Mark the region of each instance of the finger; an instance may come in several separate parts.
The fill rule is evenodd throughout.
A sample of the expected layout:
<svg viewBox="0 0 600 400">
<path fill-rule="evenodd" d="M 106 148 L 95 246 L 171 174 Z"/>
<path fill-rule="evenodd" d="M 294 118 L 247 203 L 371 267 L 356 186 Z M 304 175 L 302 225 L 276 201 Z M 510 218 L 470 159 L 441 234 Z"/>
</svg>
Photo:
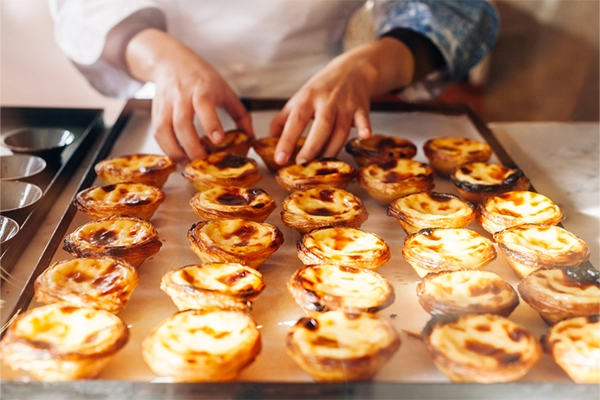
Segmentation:
<svg viewBox="0 0 600 400">
<path fill-rule="evenodd" d="M 227 98 L 224 104 L 224 108 L 232 118 L 235 123 L 237 128 L 242 130 L 249 135 L 255 137 L 252 125 L 251 116 L 236 95 L 232 92 Z"/>
<path fill-rule="evenodd" d="M 354 115 L 354 125 L 358 131 L 358 135 L 360 139 L 367 139 L 372 135 L 372 131 L 370 122 L 369 117 L 369 113 L 368 109 L 361 108 L 356 111 Z"/>
<path fill-rule="evenodd" d="M 322 153 L 322 157 L 336 157 L 339 152 L 344 145 L 349 135 L 352 123 L 351 117 L 346 115 L 342 116 L 338 111 L 338 115 L 333 132 L 326 146 L 324 151 Z"/>
<path fill-rule="evenodd" d="M 290 113 L 290 111 L 288 108 L 284 107 L 275 117 L 270 124 L 269 133 L 269 137 L 280 137 L 282 133 Z"/>
<path fill-rule="evenodd" d="M 162 105 L 158 102 L 153 102 L 152 110 L 154 130 L 154 138 L 165 153 L 179 163 L 187 163 L 189 160 L 178 142 L 172 127 L 172 108 L 167 105 Z"/>
<path fill-rule="evenodd" d="M 313 114 L 312 109 L 307 107 L 299 107 L 291 111 L 277 145 L 275 153 L 275 160 L 277 164 L 284 165 L 289 160 L 295 149 L 297 141 L 302 134 L 306 126 L 309 122 Z"/>
<path fill-rule="evenodd" d="M 173 114 L 173 126 L 175 131 L 175 135 L 188 158 L 192 160 L 203 157 L 207 154 L 202 144 L 193 123 L 194 115 L 194 110 L 190 100 L 185 100 L 176 105 Z"/>
<path fill-rule="evenodd" d="M 212 142 L 216 144 L 220 143 L 224 138 L 224 131 L 217 114 L 215 104 L 212 102 L 201 98 L 193 97 L 193 108 L 198 118 L 201 125 Z"/>
<path fill-rule="evenodd" d="M 335 123 L 336 113 L 335 107 L 327 106 L 323 106 L 316 111 L 314 122 L 304 144 L 296 157 L 296 162 L 299 164 L 312 160 L 319 154 L 330 137 Z"/>
</svg>

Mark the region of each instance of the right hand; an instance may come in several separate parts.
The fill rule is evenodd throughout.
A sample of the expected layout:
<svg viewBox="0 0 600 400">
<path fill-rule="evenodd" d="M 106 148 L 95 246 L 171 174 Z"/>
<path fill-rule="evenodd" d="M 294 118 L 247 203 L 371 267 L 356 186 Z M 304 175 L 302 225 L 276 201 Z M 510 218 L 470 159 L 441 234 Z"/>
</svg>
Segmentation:
<svg viewBox="0 0 600 400">
<path fill-rule="evenodd" d="M 131 73 L 134 77 L 143 81 L 153 81 L 156 85 L 156 95 L 152 104 L 152 120 L 157 142 L 167 155 L 181 163 L 186 163 L 194 159 L 205 156 L 206 152 L 201 143 L 193 122 L 195 114 L 211 141 L 217 145 L 224 137 L 224 131 L 217 114 L 217 108 L 224 108 L 232 118 L 238 128 L 253 136 L 252 125 L 250 115 L 244 107 L 235 93 L 220 74 L 209 64 L 190 49 L 164 32 L 152 29 L 141 31 L 127 45 L 126 58 Z"/>
</svg>

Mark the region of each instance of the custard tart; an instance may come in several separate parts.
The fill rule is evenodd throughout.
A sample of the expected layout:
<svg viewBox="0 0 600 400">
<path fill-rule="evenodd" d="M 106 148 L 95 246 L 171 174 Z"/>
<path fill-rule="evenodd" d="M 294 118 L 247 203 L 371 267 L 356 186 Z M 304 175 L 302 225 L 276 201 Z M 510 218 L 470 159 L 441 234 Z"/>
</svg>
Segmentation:
<svg viewBox="0 0 600 400">
<path fill-rule="evenodd" d="M 14 370 L 25 370 L 38 380 L 49 381 L 63 381 L 79 379 L 91 379 L 98 376 L 114 356 L 128 342 L 129 332 L 127 326 L 120 318 L 106 311 L 89 308 L 82 308 L 62 303 L 57 303 L 35 308 L 19 316 L 10 326 L 0 344 L 0 352 L 3 362 Z"/>
<path fill-rule="evenodd" d="M 139 276 L 135 268 L 123 260 L 112 257 L 101 257 L 97 258 L 81 258 L 72 260 L 55 262 L 36 279 L 34 287 L 36 297 L 39 302 L 47 304 L 63 302 L 76 306 L 100 309 L 116 314 L 126 306 L 133 291 L 139 283 Z"/>
<path fill-rule="evenodd" d="M 375 234 L 348 227 L 326 227 L 316 229 L 304 235 L 297 243 L 297 251 L 299 259 L 306 265 L 317 264 L 329 264 L 355 267 L 374 270 L 388 263 L 391 256 L 390 248 L 382 238 Z"/>
<path fill-rule="evenodd" d="M 462 228 L 429 228 L 410 235 L 405 238 L 402 254 L 406 260 L 421 278 L 432 272 L 466 270 L 480 270 L 496 258 L 496 253 L 493 243 L 473 230 Z"/>
<path fill-rule="evenodd" d="M 191 309 L 207 310 L 220 309 L 238 310 L 246 312 L 250 310 L 252 303 L 265 288 L 261 273 L 252 268 L 236 263 L 212 263 L 200 265 L 190 265 L 167 272 L 162 278 L 160 288 L 169 295 L 180 311 Z"/>
<path fill-rule="evenodd" d="M 519 304 L 519 296 L 512 286 L 495 273 L 477 270 L 463 270 L 461 271 L 443 271 L 425 276 L 416 289 L 420 304 L 426 311 L 432 315 L 465 314 L 498 314 L 507 318 Z"/>
<path fill-rule="evenodd" d="M 360 167 L 373 163 L 379 163 L 387 161 L 391 159 L 397 159 L 402 158 L 411 159 L 417 154 L 417 147 L 411 141 L 397 137 L 376 134 L 366 139 L 355 138 L 347 142 L 345 149 L 347 153 L 351 155 Z"/>
<path fill-rule="evenodd" d="M 160 376 L 168 377 L 177 382 L 230 381 L 236 378 L 242 370 L 252 363 L 261 350 L 261 338 L 255 322 L 245 313 L 240 311 L 226 310 L 203 311 L 199 310 L 187 310 L 175 314 L 159 324 L 142 343 L 142 354 L 146 363 L 154 373 Z"/>
<path fill-rule="evenodd" d="M 93 187 L 79 192 L 76 196 L 74 202 L 78 210 L 84 213 L 90 218 L 94 220 L 98 220 L 115 215 L 133 215 L 148 220 L 152 217 L 158 208 L 165 201 L 165 195 L 161 190 L 154 186 L 137 183 L 119 183 L 100 187 Z"/>
<path fill-rule="evenodd" d="M 123 259 L 133 266 L 138 267 L 149 257 L 157 253 L 162 245 L 157 232 L 153 225 L 147 221 L 133 216 L 115 216 L 90 222 L 78 228 L 72 233 L 65 237 L 63 249 L 77 257 L 86 257 L 90 258 L 106 256 L 113 256 Z"/>
<path fill-rule="evenodd" d="M 392 304 L 395 298 L 394 288 L 387 280 L 377 273 L 370 270 L 330 264 L 322 264 L 320 265 L 307 265 L 300 268 L 293 274 L 287 286 L 296 301 L 309 315 L 332 310 L 341 310 L 345 312 L 354 314 L 363 312 L 374 313 L 387 307 Z"/>
<path fill-rule="evenodd" d="M 257 269 L 284 243 L 283 233 L 276 227 L 270 224 L 244 220 L 245 219 L 232 219 L 230 220 L 212 220 L 200 222 L 193 225 L 188 232 L 188 238 L 190 242 L 190 247 L 203 263 L 239 263 Z"/>
<path fill-rule="evenodd" d="M 454 382 L 497 383 L 513 381 L 520 379 L 539 362 L 542 355 L 542 348 L 537 339 L 526 329 L 504 317 L 493 314 L 467 314 L 469 315 L 436 317 L 432 318 L 423 331 L 422 336 L 426 348 L 438 369 Z"/>
<path fill-rule="evenodd" d="M 392 200 L 409 194 L 423 192 L 431 191 L 434 186 L 433 177 L 434 179 L 433 171 L 429 166 L 409 159 L 394 159 L 384 162 L 370 164 L 360 169 L 357 180 L 360 185 L 375 199 L 383 205 L 388 205 Z"/>
<path fill-rule="evenodd" d="M 208 154 L 219 152 L 226 152 L 232 154 L 237 154 L 242 156 L 246 156 L 252 144 L 253 138 L 242 130 L 238 129 L 234 129 L 224 132 L 224 139 L 219 144 L 215 144 L 207 137 L 201 137 L 200 139 L 201 143 Z"/>
<path fill-rule="evenodd" d="M 96 174 L 107 184 L 112 184 L 125 182 L 140 183 L 161 188 L 167 180 L 170 174 L 176 171 L 177 165 L 172 159 L 166 156 L 147 154 L 132 154 L 100 161 L 95 167 Z"/>
<path fill-rule="evenodd" d="M 314 229 L 328 226 L 332 227 L 343 226 L 358 228 L 368 219 L 368 213 L 361 200 L 353 194 L 342 189 L 335 188 L 323 189 L 322 187 L 293 192 L 283 200 L 281 216 L 284 225 L 294 228 L 301 234 L 307 233 Z"/>
<path fill-rule="evenodd" d="M 184 168 L 183 174 L 184 178 L 190 182 L 198 191 L 202 191 L 210 189 L 216 186 L 235 187 L 250 187 L 262 179 L 262 175 L 259 172 L 258 166 L 255 160 L 239 155 L 222 152 L 217 152 L 191 162 Z"/>
<path fill-rule="evenodd" d="M 306 139 L 303 137 L 299 138 L 295 148 L 287 163 L 283 165 L 276 164 L 274 157 L 276 148 L 280 137 L 265 137 L 260 139 L 255 140 L 252 145 L 255 151 L 263 161 L 270 171 L 275 172 L 285 166 L 294 165 L 296 156 L 304 144 Z"/>
<path fill-rule="evenodd" d="M 600 318 L 596 315 L 585 317 L 577 317 L 561 321 L 551 327 L 543 339 L 543 343 L 545 350 L 554 360 L 569 376 L 575 383 L 592 384 L 600 384 Z"/>
<path fill-rule="evenodd" d="M 526 224 L 508 228 L 494 234 L 494 240 L 504 258 L 519 278 L 524 278 L 534 271 L 543 268 L 557 266 L 570 266 L 575 267 L 588 260 L 590 253 L 588 246 L 585 242 L 572 233 L 560 227 L 552 225 Z"/>
<path fill-rule="evenodd" d="M 538 312 L 544 321 L 550 325 L 567 318 L 598 315 L 600 311 L 600 272 L 591 267 L 584 268 L 554 267 L 536 270 L 518 283 L 518 290 L 523 300 Z"/>
<path fill-rule="evenodd" d="M 431 192 L 423 192 L 404 196 L 394 200 L 387 206 L 387 215 L 395 218 L 406 233 L 409 234 L 415 233 L 422 229 L 439 227 L 444 228 L 460 228 L 465 227 L 471 223 L 475 218 L 475 211 L 473 206 L 469 203 L 452 194 Z"/>
<path fill-rule="evenodd" d="M 539 193 L 527 191 L 514 191 L 490 197 L 483 201 L 477 208 L 477 220 L 485 230 L 493 234 L 513 226 L 528 224 L 533 224 L 556 225 L 563 220 L 563 215 L 561 209 L 549 198 Z"/>
<path fill-rule="evenodd" d="M 510 191 L 527 190 L 531 187 L 528 179 L 521 170 L 500 165 L 481 162 L 473 162 L 460 165 L 453 170 L 450 177 L 458 192 L 461 197 L 474 204 L 478 204 L 486 198 Z"/>
<path fill-rule="evenodd" d="M 333 158 L 321 158 L 302 164 L 296 164 L 285 167 L 278 170 L 275 178 L 277 183 L 285 189 L 290 192 L 312 188 L 339 188 L 344 189 L 355 176 L 356 170 L 351 165 Z"/>
<path fill-rule="evenodd" d="M 341 311 L 331 311 L 309 318 L 302 318 L 288 331 L 286 347 L 287 353 L 300 367 L 317 381 L 350 381 L 371 379 L 394 354 L 401 345 L 399 336 L 390 323 L 373 315 L 365 313 L 355 314 L 347 314 Z"/>
<path fill-rule="evenodd" d="M 492 153 L 491 147 L 487 143 L 467 138 L 447 137 L 441 137 L 427 140 L 423 147 L 424 152 L 431 166 L 437 174 L 444 177 L 448 177 L 454 168 L 460 165 L 470 162 L 485 162 L 491 157 Z"/>
<path fill-rule="evenodd" d="M 190 201 L 190 205 L 193 210 L 202 220 L 225 219 L 235 219 L 239 218 L 252 221 L 260 222 L 264 222 L 267 218 L 277 206 L 275 200 L 262 189 L 231 187 L 221 187 L 217 187 L 196 193 Z"/>
</svg>

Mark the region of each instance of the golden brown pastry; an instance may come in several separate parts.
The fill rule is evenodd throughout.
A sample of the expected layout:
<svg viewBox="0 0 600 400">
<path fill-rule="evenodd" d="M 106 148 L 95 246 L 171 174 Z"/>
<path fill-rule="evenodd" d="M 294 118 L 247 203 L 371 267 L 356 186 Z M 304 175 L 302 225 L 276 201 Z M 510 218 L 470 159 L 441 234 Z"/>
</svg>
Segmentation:
<svg viewBox="0 0 600 400">
<path fill-rule="evenodd" d="M 571 268 L 567 267 L 556 267 L 536 270 L 518 283 L 518 290 L 523 300 L 538 312 L 544 321 L 550 325 L 567 318 L 582 316 L 598 315 L 600 308 L 600 272 L 590 267 Z"/>
<path fill-rule="evenodd" d="M 78 228 L 72 233 L 65 237 L 63 249 L 77 257 L 86 257 L 90 258 L 108 256 L 122 258 L 134 267 L 139 267 L 145 260 L 158 252 L 162 245 L 157 232 L 153 225 L 147 221 L 133 216 L 115 216 L 90 222 Z"/>
<path fill-rule="evenodd" d="M 102 180 L 108 184 L 112 184 L 126 182 L 140 183 L 161 188 L 168 178 L 170 174 L 176 171 L 177 167 L 176 163 L 169 157 L 160 155 L 144 154 L 133 154 L 107 159 L 99 162 L 95 167 L 95 172 Z"/>
<path fill-rule="evenodd" d="M 218 187 L 197 193 L 190 201 L 190 205 L 195 213 L 203 220 L 224 219 L 235 219 L 239 218 L 252 221 L 260 222 L 264 222 L 267 218 L 277 206 L 275 200 L 262 189 L 231 187 Z"/>
<path fill-rule="evenodd" d="M 427 165 L 408 159 L 393 159 L 388 161 L 380 163 L 373 163 L 360 169 L 357 179 L 359 184 L 374 198 L 383 205 L 387 205 L 393 200 L 399 197 L 414 193 L 425 192 L 432 190 L 434 186 L 433 177 L 433 170 Z"/>
<path fill-rule="evenodd" d="M 391 159 L 397 159 L 402 158 L 411 159 L 416 155 L 417 149 L 415 145 L 408 140 L 393 136 L 377 135 L 372 135 L 370 138 L 364 139 L 355 138 L 346 143 L 345 149 L 348 154 L 352 155 L 359 166 L 362 167 L 372 163 L 379 163 L 387 161 Z"/>
<path fill-rule="evenodd" d="M 395 298 L 394 288 L 387 280 L 377 273 L 370 270 L 330 264 L 323 264 L 319 265 L 307 265 L 300 268 L 293 274 L 288 284 L 288 289 L 298 304 L 310 315 L 331 310 L 341 310 L 345 312 L 354 314 L 363 312 L 374 313 L 387 307 L 392 304 Z"/>
<path fill-rule="evenodd" d="M 496 252 L 492 242 L 488 239 L 471 230 L 463 228 L 429 228 L 408 236 L 405 239 L 402 253 L 404 257 L 421 278 L 432 272 L 464 270 L 480 270 L 496 258 Z"/>
<path fill-rule="evenodd" d="M 551 327 L 543 339 L 543 343 L 545 350 L 554 360 L 569 376 L 575 383 L 594 384 L 600 383 L 600 317 L 596 316 L 578 317 L 564 320 Z"/>
<path fill-rule="evenodd" d="M 423 147 L 424 152 L 430 164 L 437 174 L 444 177 L 448 177 L 454 168 L 462 164 L 470 162 L 485 162 L 491 157 L 492 153 L 491 147 L 487 143 L 467 138 L 447 137 L 441 137 L 427 140 Z"/>
<path fill-rule="evenodd" d="M 314 229 L 327 226 L 344 226 L 358 228 L 368 219 L 368 213 L 361 200 L 353 194 L 342 189 L 334 188 L 326 189 L 315 188 L 294 192 L 284 199 L 282 206 L 281 218 L 285 225 L 296 229 L 299 233 L 304 234 Z"/>
<path fill-rule="evenodd" d="M 422 337 L 426 348 L 437 368 L 447 376 L 452 382 L 496 383 L 514 381 L 524 376 L 541 359 L 542 349 L 537 339 L 528 331 L 519 325 L 501 316 L 493 314 L 434 317 L 428 324 L 423 331 Z"/>
<path fill-rule="evenodd" d="M 390 248 L 384 240 L 375 234 L 348 227 L 327 227 L 316 229 L 304 235 L 297 243 L 297 251 L 299 259 L 306 265 L 315 264 L 329 264 L 355 267 L 374 270 L 388 263 L 391 256 Z"/>
<path fill-rule="evenodd" d="M 146 363 L 156 375 L 168 377 L 177 382 L 230 381 L 236 378 L 242 370 L 252 363 L 261 350 L 261 338 L 255 322 L 246 314 L 240 311 L 224 310 L 205 311 L 195 310 L 187 310 L 175 314 L 155 327 L 142 344 L 142 354 Z"/>
<path fill-rule="evenodd" d="M 243 219 L 232 219 L 230 220 L 211 220 L 197 223 L 192 226 L 188 232 L 188 238 L 190 242 L 190 247 L 203 263 L 239 263 L 257 269 L 284 243 L 283 233 L 276 227 L 270 224 L 247 221 Z"/>
<path fill-rule="evenodd" d="M 400 340 L 392 325 L 388 322 L 368 313 L 352 314 L 347 314 L 341 311 L 331 311 L 309 318 L 301 318 L 288 332 L 286 349 L 289 356 L 306 372 L 318 381 L 350 381 L 371 379 L 394 354 L 400 346 Z"/>
<path fill-rule="evenodd" d="M 119 183 L 100 187 L 93 187 L 79 192 L 76 196 L 74 202 L 78 210 L 84 213 L 93 220 L 97 220 L 116 215 L 133 215 L 148 220 L 152 217 L 158 208 L 165 201 L 165 195 L 161 190 L 154 186 L 137 183 Z"/>
<path fill-rule="evenodd" d="M 62 303 L 55 303 L 30 310 L 18 317 L 8 329 L 0 345 L 0 352 L 3 362 L 14 370 L 25 370 L 38 380 L 49 381 L 62 381 L 78 379 L 91 379 L 98 376 L 116 353 L 127 343 L 129 335 L 128 328 L 122 320 L 107 311 L 90 308 L 82 308 Z"/>
<path fill-rule="evenodd" d="M 135 268 L 123 260 L 112 257 L 100 257 L 98 258 L 81 258 L 72 260 L 55 262 L 36 279 L 34 289 L 38 301 L 47 304 L 63 302 L 76 306 L 100 309 L 116 314 L 126 306 L 133 291 L 139 283 L 139 276 Z"/>
<path fill-rule="evenodd" d="M 433 315 L 464 314 L 498 314 L 507 318 L 519 303 L 518 294 L 509 284 L 496 274 L 488 271 L 470 270 L 446 271 L 429 274 L 418 284 L 416 289 L 420 304 L 427 312 Z"/>
<path fill-rule="evenodd" d="M 250 310 L 253 302 L 265 287 L 261 273 L 252 268 L 236 263 L 212 263 L 200 265 L 190 265 L 167 272 L 162 278 L 160 288 L 169 295 L 180 311 L 191 309 L 207 310 L 222 309 L 238 310 L 246 312 Z"/>
<path fill-rule="evenodd" d="M 570 266 L 575 267 L 588 260 L 590 252 L 585 242 L 572 233 L 560 227 L 552 225 L 526 224 L 508 228 L 494 234 L 494 240 L 504 258 L 519 278 L 524 278 L 537 269 L 555 266 Z"/>
<path fill-rule="evenodd" d="M 353 167 L 346 163 L 333 158 L 318 159 L 302 164 L 295 164 L 279 169 L 276 175 L 276 182 L 285 189 L 290 192 L 312 188 L 339 188 L 344 189 L 355 176 L 356 171 Z"/>
<path fill-rule="evenodd" d="M 263 178 L 259 171 L 257 163 L 253 159 L 238 155 L 224 152 L 217 152 L 191 162 L 184 168 L 183 174 L 184 178 L 190 182 L 198 191 L 202 191 L 210 189 L 216 186 L 235 187 L 250 187 Z"/>
<path fill-rule="evenodd" d="M 477 208 L 477 220 L 485 230 L 493 234 L 509 227 L 526 224 L 534 224 L 555 225 L 562 221 L 563 217 L 561 209 L 549 198 L 539 193 L 527 191 L 514 191 L 490 197 L 483 201 Z"/>
<path fill-rule="evenodd" d="M 201 143 L 208 154 L 219 152 L 226 152 L 232 154 L 237 154 L 242 156 L 246 156 L 252 144 L 253 138 L 240 129 L 233 129 L 225 132 L 224 134 L 224 138 L 219 144 L 215 144 L 207 137 L 201 137 L 200 139 Z"/>
<path fill-rule="evenodd" d="M 469 203 L 452 194 L 431 192 L 422 192 L 404 196 L 394 200 L 388 205 L 387 214 L 395 218 L 406 233 L 409 234 L 415 233 L 422 229 L 438 227 L 445 228 L 460 228 L 465 227 L 471 223 L 475 218 L 475 211 L 473 206 Z"/>
<path fill-rule="evenodd" d="M 486 198 L 492 196 L 498 195 L 509 191 L 526 190 L 530 189 L 530 183 L 528 179 L 521 170 L 500 165 L 481 162 L 473 162 L 460 165 L 453 170 L 450 177 L 460 196 L 466 200 L 474 204 L 478 204 Z"/>
<path fill-rule="evenodd" d="M 265 137 L 260 139 L 255 140 L 252 145 L 255 151 L 261 158 L 270 171 L 275 172 L 284 166 L 294 165 L 295 161 L 295 158 L 305 142 L 305 138 L 303 137 L 299 138 L 293 153 L 285 165 L 280 165 L 275 162 L 274 158 L 275 152 L 279 139 L 278 137 Z"/>
</svg>

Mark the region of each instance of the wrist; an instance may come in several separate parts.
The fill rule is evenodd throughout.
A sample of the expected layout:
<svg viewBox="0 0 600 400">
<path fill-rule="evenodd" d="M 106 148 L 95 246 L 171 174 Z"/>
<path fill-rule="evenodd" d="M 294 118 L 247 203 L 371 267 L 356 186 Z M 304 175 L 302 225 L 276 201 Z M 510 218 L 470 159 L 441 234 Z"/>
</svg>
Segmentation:
<svg viewBox="0 0 600 400">
<path fill-rule="evenodd" d="M 155 29 L 147 29 L 140 32 L 132 38 L 126 48 L 125 57 L 128 68 L 131 75 L 138 80 L 155 82 L 163 73 L 163 69 L 168 67 L 171 61 L 178 57 L 179 52 L 188 49 L 175 39 L 163 31 Z"/>
</svg>

